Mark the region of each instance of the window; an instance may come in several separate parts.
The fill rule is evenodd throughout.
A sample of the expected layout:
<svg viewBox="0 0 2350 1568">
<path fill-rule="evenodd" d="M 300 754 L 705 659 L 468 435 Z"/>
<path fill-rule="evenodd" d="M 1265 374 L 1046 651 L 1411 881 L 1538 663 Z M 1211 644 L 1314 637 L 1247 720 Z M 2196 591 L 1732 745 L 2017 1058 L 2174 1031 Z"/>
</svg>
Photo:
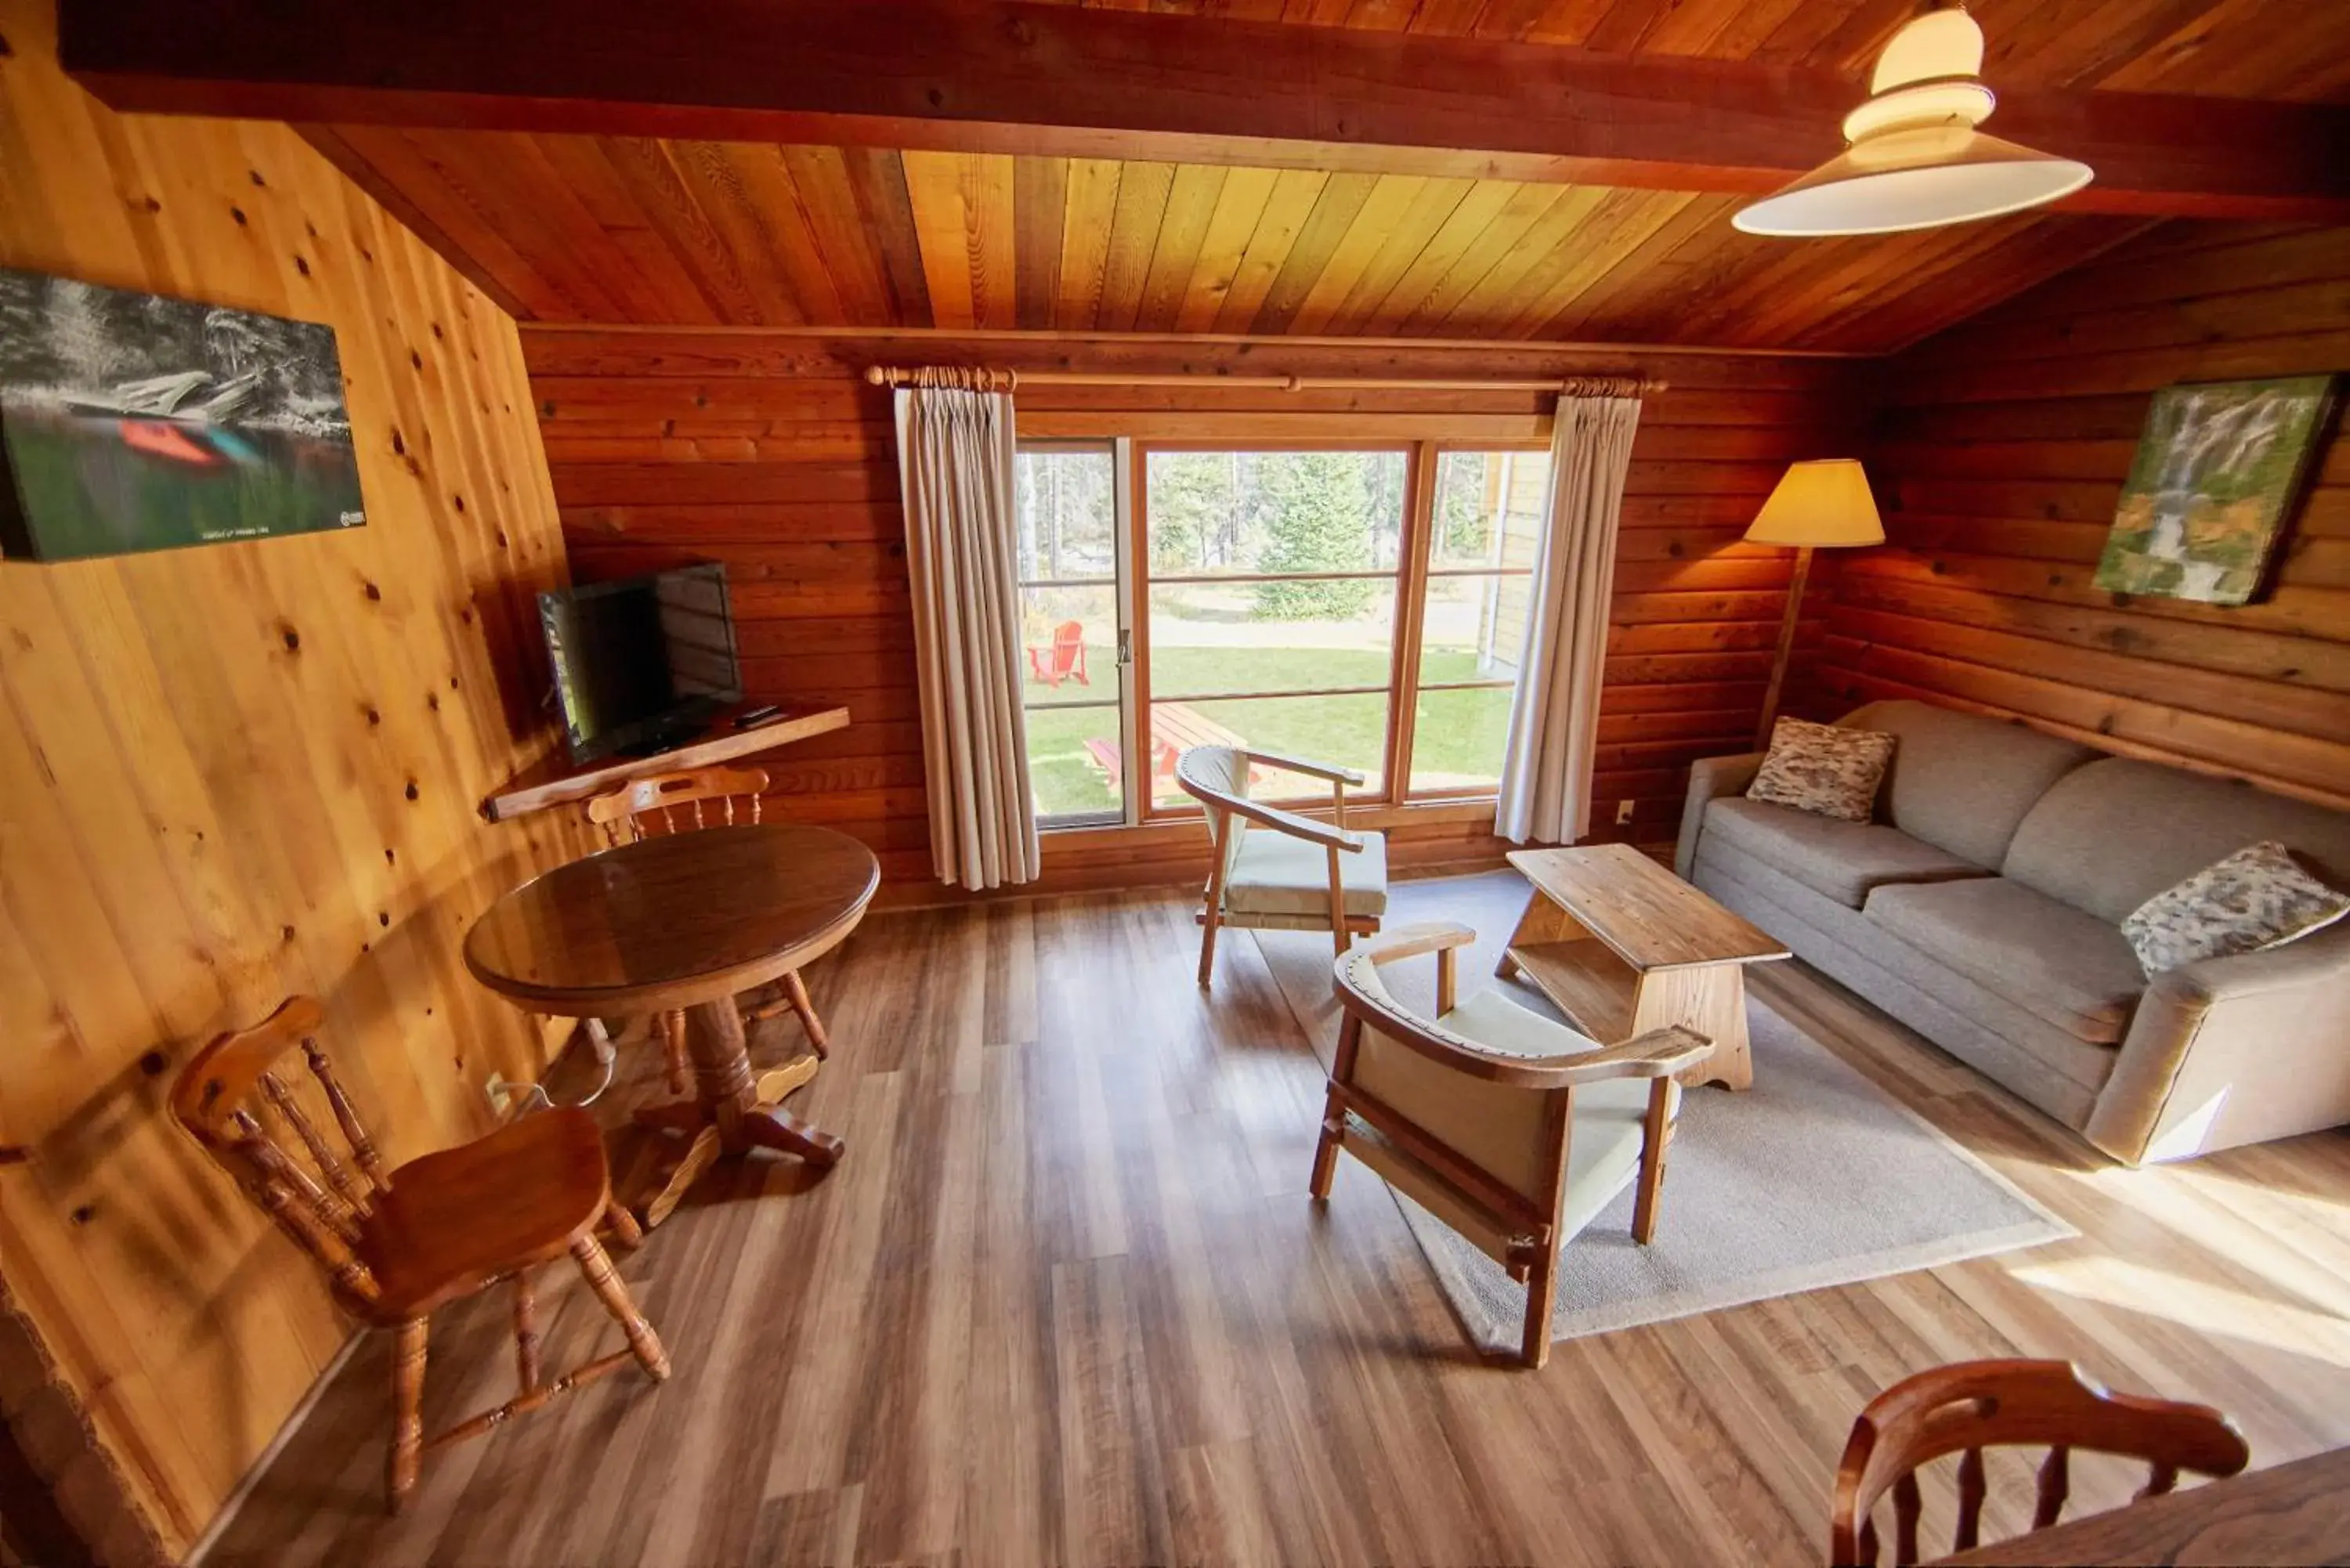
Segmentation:
<svg viewBox="0 0 2350 1568">
<path fill-rule="evenodd" d="M 1116 450 L 1109 444 L 1059 445 L 1024 445 L 1017 456 L 1015 479 L 1020 535 L 1018 558 L 1024 708 L 1032 794 L 1040 825 L 1063 826 L 1120 821 L 1127 815 L 1118 772 L 1123 750 L 1126 667 L 1120 657 L 1121 601 Z"/>
<path fill-rule="evenodd" d="M 1024 444 L 1017 465 L 1024 687 L 1035 808 L 1045 826 L 1136 821 L 1191 807 L 1173 780 L 1174 759 L 1188 746 L 1222 742 L 1313 757 L 1360 770 L 1367 799 L 1475 797 L 1495 788 L 1522 641 L 1547 457 L 1542 451 L 1450 451 L 1433 444 L 1220 447 L 1125 441 Z M 1327 784 L 1267 767 L 1251 781 L 1259 798 L 1326 801 Z"/>
<path fill-rule="evenodd" d="M 1490 793 L 1499 783 L 1510 706 L 1526 630 L 1531 573 L 1549 463 L 1547 452 L 1447 452 L 1438 456 L 1422 612 L 1409 786 L 1414 793 Z"/>
</svg>

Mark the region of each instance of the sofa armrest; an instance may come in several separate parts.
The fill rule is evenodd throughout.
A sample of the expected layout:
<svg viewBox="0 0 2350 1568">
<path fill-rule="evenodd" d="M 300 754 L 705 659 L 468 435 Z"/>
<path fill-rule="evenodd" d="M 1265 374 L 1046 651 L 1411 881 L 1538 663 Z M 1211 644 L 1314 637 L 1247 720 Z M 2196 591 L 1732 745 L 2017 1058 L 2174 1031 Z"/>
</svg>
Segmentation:
<svg viewBox="0 0 2350 1568">
<path fill-rule="evenodd" d="M 2350 1124 L 2350 924 L 2267 950 L 2204 961 L 2156 976 L 2141 1000 L 2116 1062 L 2084 1130 L 2092 1143 L 2129 1164 L 2175 1158 Z"/>
<path fill-rule="evenodd" d="M 1712 800 L 1742 794 L 1752 784 L 1767 753 L 1758 753 L 1700 759 L 1692 764 L 1675 860 L 1676 872 L 1684 881 L 1691 877 L 1694 857 L 1706 808 Z"/>
</svg>

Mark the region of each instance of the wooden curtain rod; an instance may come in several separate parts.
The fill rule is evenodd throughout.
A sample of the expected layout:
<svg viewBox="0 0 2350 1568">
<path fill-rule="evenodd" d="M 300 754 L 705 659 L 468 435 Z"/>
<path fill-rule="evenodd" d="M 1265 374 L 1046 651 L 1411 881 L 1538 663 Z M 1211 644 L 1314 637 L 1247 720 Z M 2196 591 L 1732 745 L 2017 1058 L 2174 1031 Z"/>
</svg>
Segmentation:
<svg viewBox="0 0 2350 1568">
<path fill-rule="evenodd" d="M 1575 376 L 1547 379 L 1419 379 L 1286 375 L 1232 376 L 1212 374 L 1038 371 L 946 366 L 899 367 L 876 365 L 865 370 L 865 379 L 875 386 L 942 388 L 1012 393 L 1023 385 L 1147 386 L 1187 386 L 1203 382 L 1220 386 L 1296 391 L 1320 389 L 1440 391 L 1514 391 L 1555 392 L 1565 395 L 1639 397 L 1668 390 L 1668 382 L 1642 376 Z"/>
</svg>

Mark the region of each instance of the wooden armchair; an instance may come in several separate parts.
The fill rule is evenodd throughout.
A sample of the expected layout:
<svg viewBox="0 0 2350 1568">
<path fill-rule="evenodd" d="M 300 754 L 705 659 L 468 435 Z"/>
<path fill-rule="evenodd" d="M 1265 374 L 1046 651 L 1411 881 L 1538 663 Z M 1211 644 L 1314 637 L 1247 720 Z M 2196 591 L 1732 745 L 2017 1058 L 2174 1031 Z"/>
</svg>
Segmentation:
<svg viewBox="0 0 2350 1568">
<path fill-rule="evenodd" d="M 663 833 L 761 821 L 763 796 L 771 780 L 764 769 L 715 767 L 645 775 L 587 802 L 587 815 L 613 846 L 642 840 L 656 817 Z M 798 1016 L 817 1062 L 828 1055 L 828 1037 L 800 975 L 794 970 L 779 980 L 782 994 L 743 1008 L 745 1023 L 776 1017 L 787 1008 Z M 690 1088 L 685 1046 L 684 1013 L 671 1011 L 654 1021 L 664 1047 L 667 1083 L 672 1094 L 685 1094 Z M 763 1075 L 759 1093 L 764 1100 L 777 1101 L 813 1075 L 813 1063 L 801 1069 L 786 1068 Z"/>
<path fill-rule="evenodd" d="M 481 1138 L 386 1170 L 316 1038 L 324 1016 L 317 1000 L 295 996 L 257 1026 L 217 1037 L 187 1064 L 171 1094 L 174 1118 L 326 1273 L 336 1303 L 365 1325 L 394 1332 L 394 1430 L 388 1465 L 388 1500 L 396 1511 L 415 1483 L 421 1449 L 467 1440 L 635 1359 L 657 1382 L 669 1376 L 668 1357 L 593 1233 L 606 1218 L 624 1245 L 642 1239 L 633 1219 L 611 1200 L 601 1138 L 593 1118 L 576 1107 L 525 1116 Z M 503 1280 L 511 1280 L 519 1390 L 514 1398 L 429 1439 L 422 1438 L 421 1409 L 430 1313 Z M 626 1336 L 629 1348 L 587 1363 L 550 1383 L 542 1380 L 531 1268 L 568 1252 Z M 298 1043 L 314 1085 L 279 1075 L 274 1064 Z M 330 1118 L 349 1158 L 338 1154 L 320 1123 Z"/>
<path fill-rule="evenodd" d="M 1388 904 L 1385 838 L 1378 833 L 1347 830 L 1345 787 L 1365 782 L 1357 771 L 1271 753 L 1222 745 L 1192 747 L 1180 754 L 1175 769 L 1178 785 L 1202 805 L 1214 851 L 1201 922 L 1203 928 L 1198 984 L 1210 985 L 1219 926 L 1257 929 L 1331 930 L 1337 952 L 1346 953 L 1352 934 L 1377 932 Z M 1332 821 L 1326 824 L 1251 800 L 1248 794 L 1253 763 L 1325 780 L 1332 785 Z"/>
<path fill-rule="evenodd" d="M 1455 1005 L 1455 950 L 1475 939 L 1469 928 L 1447 922 L 1401 928 L 1337 958 L 1334 976 L 1344 1015 L 1311 1181 L 1313 1198 L 1326 1200 L 1342 1147 L 1454 1228 L 1529 1287 L 1521 1359 L 1537 1368 L 1546 1361 L 1560 1250 L 1638 1176 L 1633 1237 L 1645 1245 L 1654 1235 L 1669 1137 L 1679 1100 L 1672 1075 L 1708 1058 L 1711 1042 L 1686 1029 L 1668 1026 L 1607 1048 L 1489 990 Z M 1437 1017 L 1422 1019 L 1391 997 L 1378 973 L 1383 965 L 1430 952 L 1438 961 Z"/>
<path fill-rule="evenodd" d="M 2064 1360 L 1993 1359 L 1953 1364 L 1912 1376 L 1873 1398 L 1856 1421 L 1837 1472 L 1831 1525 L 1831 1563 L 1841 1568 L 1875 1568 L 1880 1544 L 1871 1512 L 1889 1488 L 1896 1511 L 1895 1563 L 1917 1563 L 1922 1501 L 1915 1472 L 1919 1466 L 1953 1452 L 1961 1453 L 1954 1552 L 1975 1548 L 1987 1490 L 1982 1451 L 1986 1447 L 2021 1445 L 2049 1448 L 2039 1474 L 2033 1530 L 2055 1525 L 2069 1490 L 2069 1453 L 2075 1449 L 2135 1458 L 2149 1464 L 2149 1479 L 2139 1498 L 2170 1492 L 2181 1469 L 2217 1478 L 2244 1470 L 2251 1456 L 2242 1436 L 2224 1415 L 2209 1407 L 2108 1393 Z"/>
</svg>

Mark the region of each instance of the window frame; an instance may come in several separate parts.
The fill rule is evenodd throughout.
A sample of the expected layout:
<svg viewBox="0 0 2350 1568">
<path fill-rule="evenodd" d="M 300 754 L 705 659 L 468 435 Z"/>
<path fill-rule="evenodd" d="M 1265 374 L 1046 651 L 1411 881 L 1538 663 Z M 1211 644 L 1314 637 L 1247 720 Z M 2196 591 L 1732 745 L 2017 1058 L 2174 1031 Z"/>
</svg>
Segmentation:
<svg viewBox="0 0 2350 1568">
<path fill-rule="evenodd" d="M 1093 576 L 1072 579 L 1016 578 L 1015 592 L 1024 596 L 1031 587 L 1110 587 L 1114 607 L 1117 691 L 1111 698 L 1055 703 L 1022 702 L 1024 731 L 1029 715 L 1040 711 L 1077 711 L 1107 708 L 1117 711 L 1118 741 L 1122 756 L 1134 756 L 1136 701 L 1127 632 L 1131 618 L 1131 562 L 1120 527 L 1128 507 L 1126 438 L 1039 438 L 1018 439 L 1014 456 L 1032 452 L 1104 453 L 1110 459 L 1112 485 L 1112 574 L 1107 579 Z M 1122 769 L 1118 804 L 1109 811 L 1047 816 L 1037 811 L 1034 817 L 1040 834 L 1136 825 L 1135 795 L 1130 769 Z M 1033 779 L 1030 800 L 1035 804 Z"/>
<path fill-rule="evenodd" d="M 1137 432 L 1111 437 L 1040 436 L 1019 441 L 1020 452 L 1111 452 L 1117 535 L 1115 599 L 1118 618 L 1118 691 L 1115 700 L 1042 706 L 1078 709 L 1118 706 L 1122 755 L 1150 757 L 1151 710 L 1159 701 L 1201 701 L 1378 694 L 1388 701 L 1379 790 L 1349 798 L 1368 806 L 1462 805 L 1494 799 L 1498 785 L 1412 787 L 1410 772 L 1416 748 L 1420 692 L 1513 687 L 1515 679 L 1422 683 L 1420 676 L 1430 584 L 1437 577 L 1501 579 L 1532 576 L 1532 568 L 1434 566 L 1434 514 L 1440 466 L 1446 454 L 1550 453 L 1550 442 L 1535 440 L 1399 437 L 1357 440 L 1300 438 L 1157 439 L 1148 433 L 1148 417 L 1137 421 Z M 1400 453 L 1405 463 L 1396 562 L 1392 568 L 1367 572 L 1155 574 L 1149 570 L 1149 463 L 1152 452 L 1356 452 Z M 1394 619 L 1387 685 L 1158 695 L 1150 679 L 1149 596 L 1153 586 L 1337 580 L 1383 582 L 1393 588 Z M 1123 766 L 1118 812 L 1036 819 L 1040 832 L 1052 833 L 1196 820 L 1201 812 L 1195 801 L 1158 802 L 1150 767 Z M 1308 812 L 1327 808 L 1327 796 L 1318 793 L 1277 798 Z"/>
</svg>

